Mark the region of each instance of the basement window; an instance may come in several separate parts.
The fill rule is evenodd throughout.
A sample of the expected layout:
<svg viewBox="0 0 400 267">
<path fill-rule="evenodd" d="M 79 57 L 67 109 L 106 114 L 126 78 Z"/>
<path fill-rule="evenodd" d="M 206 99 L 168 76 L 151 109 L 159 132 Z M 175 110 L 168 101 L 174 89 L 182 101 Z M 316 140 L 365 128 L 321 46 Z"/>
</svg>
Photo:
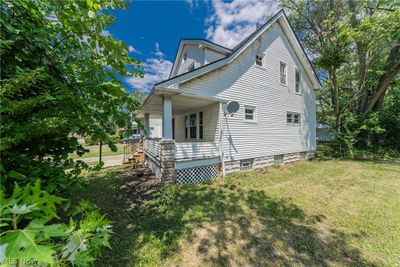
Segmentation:
<svg viewBox="0 0 400 267">
<path fill-rule="evenodd" d="M 254 159 L 244 159 L 246 160 L 241 160 L 240 163 L 240 170 L 248 170 L 253 168 L 253 165 Z"/>
<path fill-rule="evenodd" d="M 275 155 L 274 158 L 274 164 L 276 165 L 283 164 L 283 161 L 284 155 Z"/>
</svg>

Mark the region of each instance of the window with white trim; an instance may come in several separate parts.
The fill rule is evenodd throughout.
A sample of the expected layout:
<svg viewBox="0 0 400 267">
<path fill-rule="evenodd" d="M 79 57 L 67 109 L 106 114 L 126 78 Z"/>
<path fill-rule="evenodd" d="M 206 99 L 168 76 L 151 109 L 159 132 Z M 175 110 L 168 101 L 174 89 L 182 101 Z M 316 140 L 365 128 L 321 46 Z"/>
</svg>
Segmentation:
<svg viewBox="0 0 400 267">
<path fill-rule="evenodd" d="M 187 72 L 194 70 L 195 68 L 194 62 L 191 64 L 190 65 L 187 69 Z"/>
<path fill-rule="evenodd" d="M 295 91 L 296 93 L 300 93 L 300 88 L 301 74 L 300 70 L 296 68 L 295 71 Z"/>
<path fill-rule="evenodd" d="M 280 83 L 284 85 L 287 85 L 287 65 L 285 63 L 281 62 L 280 63 Z"/>
<path fill-rule="evenodd" d="M 256 108 L 252 106 L 244 106 L 245 120 L 250 121 L 255 121 L 256 119 Z"/>
<path fill-rule="evenodd" d="M 287 112 L 287 124 L 299 125 L 301 121 L 301 115 L 298 113 L 291 112 Z"/>
<path fill-rule="evenodd" d="M 257 54 L 256 57 L 256 65 L 262 67 L 263 67 L 263 54 Z"/>
<path fill-rule="evenodd" d="M 197 113 L 195 113 L 184 117 L 185 127 L 185 138 L 188 139 L 203 139 L 204 137 L 204 130 L 203 111 Z"/>
</svg>

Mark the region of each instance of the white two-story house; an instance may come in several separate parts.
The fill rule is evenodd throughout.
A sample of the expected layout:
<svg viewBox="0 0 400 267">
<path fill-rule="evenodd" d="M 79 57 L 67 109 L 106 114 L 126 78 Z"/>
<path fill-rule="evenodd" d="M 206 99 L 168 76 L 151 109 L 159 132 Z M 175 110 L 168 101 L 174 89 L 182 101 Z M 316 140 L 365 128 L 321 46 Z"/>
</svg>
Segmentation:
<svg viewBox="0 0 400 267">
<path fill-rule="evenodd" d="M 156 84 L 146 99 L 141 111 L 146 129 L 151 127 L 149 118 L 162 117 L 161 139 L 146 139 L 144 147 L 147 161 L 155 173 L 161 177 L 166 173 L 179 183 L 193 182 L 223 176 L 229 172 L 261 167 L 313 157 L 316 147 L 316 104 L 314 91 L 320 89 L 321 85 L 315 72 L 291 26 L 284 12 L 280 11 L 268 21 L 234 48 L 230 49 L 203 39 L 181 39 L 169 79 Z M 164 165 L 159 143 L 169 139 L 170 149 L 172 144 L 174 151 L 171 164 Z M 239 109 L 233 113 L 227 113 L 226 106 L 232 102 L 239 102 Z M 172 171 L 163 172 L 163 166 L 172 166 Z"/>
</svg>

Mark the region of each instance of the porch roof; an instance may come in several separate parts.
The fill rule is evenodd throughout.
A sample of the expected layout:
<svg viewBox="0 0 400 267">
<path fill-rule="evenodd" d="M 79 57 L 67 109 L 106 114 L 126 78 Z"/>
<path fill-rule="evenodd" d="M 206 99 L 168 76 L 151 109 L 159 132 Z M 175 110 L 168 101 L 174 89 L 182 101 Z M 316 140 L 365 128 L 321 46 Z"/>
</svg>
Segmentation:
<svg viewBox="0 0 400 267">
<path fill-rule="evenodd" d="M 162 114 L 163 109 L 162 98 L 164 96 L 170 96 L 172 103 L 172 114 L 177 115 L 188 112 L 215 103 L 226 103 L 229 101 L 214 97 L 206 97 L 197 95 L 187 94 L 183 90 L 167 88 L 161 88 L 156 91 L 155 89 L 145 102 L 140 112 L 142 114 L 146 113 L 155 114 Z"/>
</svg>

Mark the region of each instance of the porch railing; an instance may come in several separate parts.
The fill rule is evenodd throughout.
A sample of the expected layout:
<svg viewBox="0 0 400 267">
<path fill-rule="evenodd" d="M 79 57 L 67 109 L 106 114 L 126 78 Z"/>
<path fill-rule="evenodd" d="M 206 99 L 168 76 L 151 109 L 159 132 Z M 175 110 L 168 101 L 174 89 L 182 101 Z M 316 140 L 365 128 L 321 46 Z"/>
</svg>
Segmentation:
<svg viewBox="0 0 400 267">
<path fill-rule="evenodd" d="M 160 144 L 158 139 L 145 139 L 143 143 L 143 148 L 146 153 L 156 160 L 160 160 Z"/>
</svg>

